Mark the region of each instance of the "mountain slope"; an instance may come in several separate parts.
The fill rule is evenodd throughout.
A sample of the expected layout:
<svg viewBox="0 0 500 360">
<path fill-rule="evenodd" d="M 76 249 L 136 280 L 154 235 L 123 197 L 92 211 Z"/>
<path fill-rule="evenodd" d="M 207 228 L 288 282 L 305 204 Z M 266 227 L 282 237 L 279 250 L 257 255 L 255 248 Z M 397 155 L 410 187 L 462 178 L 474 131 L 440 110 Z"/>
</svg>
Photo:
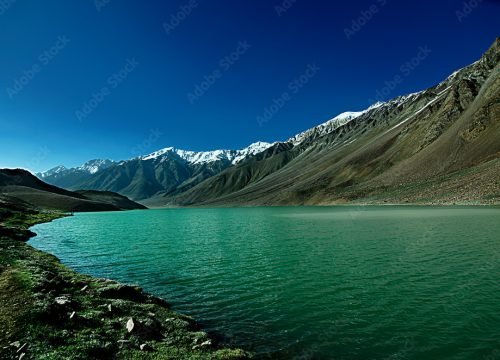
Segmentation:
<svg viewBox="0 0 500 360">
<path fill-rule="evenodd" d="M 479 61 L 455 73 L 433 88 L 374 106 L 360 113 L 355 114 L 342 124 L 325 131 L 326 124 L 321 125 L 268 150 L 282 148 L 277 154 L 259 156 L 230 168 L 183 193 L 175 196 L 164 195 L 148 200 L 147 204 L 160 206 L 177 205 L 251 205 L 326 204 L 350 201 L 446 203 L 461 202 L 500 202 L 500 192 L 498 159 L 500 155 L 500 124 L 499 43 L 498 39 Z M 475 189 L 470 189 L 469 179 L 476 179 Z M 428 192 L 429 183 L 436 187 L 436 193 Z"/>
<path fill-rule="evenodd" d="M 157 194 L 176 194 L 186 191 L 204 180 L 217 174 L 225 169 L 248 159 L 272 146 L 272 144 L 258 142 L 240 150 L 220 150 L 205 152 L 196 152 L 177 149 L 170 147 L 155 152 L 151 154 L 120 162 L 100 161 L 101 167 L 92 166 L 97 160 L 88 163 L 79 168 L 69 169 L 58 167 L 36 175 L 40 178 L 52 184 L 72 190 L 81 189 L 111 191 L 125 195 L 135 200 L 140 200 L 152 197 Z"/>
<path fill-rule="evenodd" d="M 68 212 L 111 211 L 138 209 L 146 209 L 143 205 L 135 203 L 120 195 L 112 193 L 90 192 L 73 192 L 61 189 L 45 183 L 37 178 L 27 171 L 19 169 L 0 169 L 0 198 L 12 204 L 27 205 L 33 206 L 44 209 L 57 210 Z"/>
</svg>

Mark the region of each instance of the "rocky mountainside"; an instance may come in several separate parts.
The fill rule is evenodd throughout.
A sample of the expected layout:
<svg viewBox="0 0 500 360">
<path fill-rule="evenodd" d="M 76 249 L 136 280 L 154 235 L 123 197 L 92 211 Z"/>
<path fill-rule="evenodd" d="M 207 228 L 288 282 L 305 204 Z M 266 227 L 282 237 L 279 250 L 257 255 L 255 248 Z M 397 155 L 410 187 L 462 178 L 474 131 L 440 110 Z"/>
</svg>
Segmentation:
<svg viewBox="0 0 500 360">
<path fill-rule="evenodd" d="M 259 205 L 326 204 L 350 202 L 377 203 L 500 203 L 500 95 L 499 58 L 500 43 L 498 39 L 479 61 L 454 73 L 438 85 L 423 91 L 377 104 L 362 112 L 345 114 L 334 120 L 307 131 L 283 143 L 277 143 L 259 155 L 225 170 L 181 194 L 157 196 L 145 203 L 158 206 L 179 205 Z"/>
</svg>

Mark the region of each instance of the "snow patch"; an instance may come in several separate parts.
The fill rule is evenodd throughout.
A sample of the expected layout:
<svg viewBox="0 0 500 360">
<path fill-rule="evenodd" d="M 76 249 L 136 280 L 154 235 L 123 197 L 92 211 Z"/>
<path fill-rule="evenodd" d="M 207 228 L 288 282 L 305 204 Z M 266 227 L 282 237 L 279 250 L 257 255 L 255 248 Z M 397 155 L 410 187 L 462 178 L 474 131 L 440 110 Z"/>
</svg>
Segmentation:
<svg viewBox="0 0 500 360">
<path fill-rule="evenodd" d="M 191 164 L 206 164 L 221 161 L 228 161 L 234 164 L 238 163 L 249 157 L 264 151 L 274 145 L 276 143 L 256 142 L 243 149 L 237 150 L 218 150 L 201 152 L 189 151 L 173 148 L 175 147 L 169 147 L 155 152 L 145 156 L 140 157 L 140 159 L 145 161 L 154 160 L 164 161 L 173 156 L 177 156 Z"/>
</svg>

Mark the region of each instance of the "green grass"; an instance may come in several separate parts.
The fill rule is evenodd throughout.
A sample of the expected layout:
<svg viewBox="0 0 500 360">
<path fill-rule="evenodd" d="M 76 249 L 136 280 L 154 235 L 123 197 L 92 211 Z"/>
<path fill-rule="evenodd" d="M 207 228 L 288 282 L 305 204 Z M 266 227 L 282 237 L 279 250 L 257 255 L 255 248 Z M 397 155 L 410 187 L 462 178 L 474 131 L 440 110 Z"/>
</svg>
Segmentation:
<svg viewBox="0 0 500 360">
<path fill-rule="evenodd" d="M 79 274 L 60 264 L 55 257 L 36 250 L 22 241 L 8 237 L 0 227 L 0 354 L 2 359 L 19 359 L 20 353 L 25 353 L 24 359 L 195 359 L 235 359 L 250 358 L 249 354 L 237 349 L 226 349 L 219 346 L 188 317 L 173 312 L 165 302 L 148 294 L 137 288 L 102 279 L 97 279 Z M 1 209 L 3 226 L 24 230 L 35 224 L 60 217 L 64 214 L 54 212 L 20 211 Z M 133 319 L 135 326 L 129 333 L 126 327 L 128 319 Z"/>
</svg>

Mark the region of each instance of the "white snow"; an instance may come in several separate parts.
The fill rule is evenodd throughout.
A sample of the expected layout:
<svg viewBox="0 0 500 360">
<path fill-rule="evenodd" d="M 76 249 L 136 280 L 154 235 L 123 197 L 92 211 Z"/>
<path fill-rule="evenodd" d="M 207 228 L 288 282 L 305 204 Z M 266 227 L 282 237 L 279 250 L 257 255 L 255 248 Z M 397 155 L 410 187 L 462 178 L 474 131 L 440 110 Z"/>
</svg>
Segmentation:
<svg viewBox="0 0 500 360">
<path fill-rule="evenodd" d="M 66 167 L 61 165 L 51 169 L 45 172 L 38 174 L 41 178 L 45 178 L 46 177 L 55 175 L 67 170 L 67 168 Z"/>
<path fill-rule="evenodd" d="M 41 178 L 45 178 L 56 175 L 66 172 L 79 171 L 87 172 L 90 174 L 94 174 L 103 169 L 111 166 L 115 162 L 109 160 L 96 159 L 98 160 L 91 160 L 80 166 L 75 168 L 67 168 L 61 165 L 44 172 L 36 174 Z"/>
<path fill-rule="evenodd" d="M 114 163 L 110 160 L 95 159 L 97 160 L 91 160 L 87 162 L 81 166 L 76 169 L 82 171 L 83 171 L 87 172 L 91 174 L 94 174 L 103 169 L 110 166 L 110 165 Z"/>
<path fill-rule="evenodd" d="M 235 164 L 240 162 L 250 156 L 252 156 L 262 152 L 266 150 L 275 144 L 276 143 L 256 142 L 243 149 L 239 150 L 232 160 L 232 163 Z"/>
<path fill-rule="evenodd" d="M 412 119 L 421 113 L 426 109 L 431 106 L 438 101 L 445 95 L 446 91 L 450 89 L 451 87 L 452 86 L 449 87 L 438 94 L 437 94 L 435 99 L 432 100 L 412 115 L 407 118 L 391 128 L 387 131 L 384 134 L 389 132 L 399 127 L 405 123 Z"/>
<path fill-rule="evenodd" d="M 219 150 L 199 152 L 182 150 L 170 147 L 157 151 L 148 155 L 140 157 L 141 160 L 158 160 L 163 161 L 173 156 L 177 156 L 191 164 L 202 164 L 213 163 L 213 162 L 226 160 L 231 162 L 232 164 L 236 164 L 250 156 L 257 154 L 264 151 L 276 143 L 256 142 L 243 149 L 237 150 Z"/>
<path fill-rule="evenodd" d="M 452 73 L 446 80 L 447 81 L 454 79 L 456 76 L 458 74 L 463 70 L 471 67 L 477 64 L 482 60 L 480 59 L 471 64 L 457 70 Z"/>
<path fill-rule="evenodd" d="M 316 133 L 319 137 L 330 133 L 334 131 L 340 127 L 346 124 L 367 112 L 369 109 L 363 111 L 357 112 L 345 112 L 340 114 L 334 118 L 311 129 L 305 131 L 287 140 L 287 142 L 292 142 L 295 146 L 300 144 L 307 138 L 312 135 Z"/>
<path fill-rule="evenodd" d="M 437 96 L 439 96 L 443 94 L 449 90 L 452 86 L 448 86 L 448 87 L 444 89 L 444 90 L 437 94 Z"/>
<path fill-rule="evenodd" d="M 332 119 L 315 127 L 305 131 L 287 140 L 286 142 L 291 142 L 296 146 L 303 142 L 305 139 L 314 134 L 316 134 L 319 136 L 323 136 L 328 134 L 345 125 L 353 120 L 370 111 L 381 107 L 388 103 L 381 102 L 377 102 L 366 109 L 362 111 L 353 112 L 351 111 L 345 112 L 338 115 Z"/>
</svg>

